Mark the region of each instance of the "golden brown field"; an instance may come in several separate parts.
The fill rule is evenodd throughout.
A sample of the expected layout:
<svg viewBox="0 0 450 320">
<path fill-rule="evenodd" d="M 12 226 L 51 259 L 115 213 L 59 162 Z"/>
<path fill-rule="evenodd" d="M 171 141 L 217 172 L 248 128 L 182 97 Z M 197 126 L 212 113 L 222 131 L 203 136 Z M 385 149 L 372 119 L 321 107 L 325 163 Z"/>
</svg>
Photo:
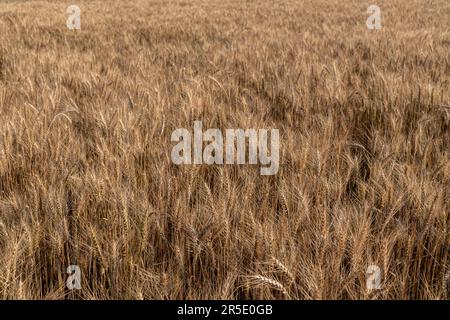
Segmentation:
<svg viewBox="0 0 450 320">
<path fill-rule="evenodd" d="M 376 0 L 382 11 L 382 30 L 368 30 L 366 23 L 368 2 L 352 0 L 271 0 L 97 1 L 77 0 L 72 3 L 65 1 L 0 1 L 0 299 L 448 299 L 450 284 L 450 2 L 446 0 Z M 209 128 L 278 128 L 280 132 L 280 171 L 274 176 L 261 176 L 257 165 L 174 165 L 170 159 L 172 130 L 191 127 L 196 119 Z M 368 290 L 365 283 L 368 265 L 378 265 L 382 271 L 381 290 Z M 81 9 L 81 30 L 67 30 L 67 5 L 76 3 Z M 78 265 L 82 273 L 81 290 L 66 289 L 67 266 Z"/>
</svg>

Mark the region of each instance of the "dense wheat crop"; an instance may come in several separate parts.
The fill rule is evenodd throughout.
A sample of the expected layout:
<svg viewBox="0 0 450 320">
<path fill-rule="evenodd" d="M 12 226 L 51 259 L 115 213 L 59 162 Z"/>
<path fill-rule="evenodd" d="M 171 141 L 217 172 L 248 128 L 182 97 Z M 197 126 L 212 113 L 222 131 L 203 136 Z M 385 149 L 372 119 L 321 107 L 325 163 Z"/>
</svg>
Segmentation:
<svg viewBox="0 0 450 320">
<path fill-rule="evenodd" d="M 376 1 L 382 12 L 382 30 L 369 30 L 366 25 L 368 1 L 285 0 L 79 1 L 0 1 L 0 298 L 91 299 L 383 299 L 444 299 L 448 298 L 450 222 L 450 2 L 446 0 Z M 275 176 L 261 176 L 257 165 L 174 165 L 170 159 L 172 130 L 191 127 L 196 119 L 208 128 L 276 128 L 280 130 L 280 169 Z M 76 4 L 81 8 L 81 30 L 67 30 L 67 5 Z M 371 264 L 381 268 L 381 290 L 366 289 L 366 270 Z M 82 277 L 80 290 L 66 289 L 67 266 L 79 265 Z"/>
</svg>

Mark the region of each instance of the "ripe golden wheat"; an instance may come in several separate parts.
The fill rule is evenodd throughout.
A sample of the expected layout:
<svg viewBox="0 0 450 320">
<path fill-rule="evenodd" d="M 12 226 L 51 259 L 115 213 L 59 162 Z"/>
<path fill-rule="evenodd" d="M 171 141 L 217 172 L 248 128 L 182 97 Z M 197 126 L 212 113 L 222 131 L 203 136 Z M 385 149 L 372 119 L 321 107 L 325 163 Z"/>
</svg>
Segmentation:
<svg viewBox="0 0 450 320">
<path fill-rule="evenodd" d="M 81 30 L 67 30 L 67 1 L 0 1 L 0 298 L 61 299 L 448 299 L 450 224 L 450 2 L 446 0 L 376 0 L 382 11 L 382 30 L 367 30 L 367 3 L 354 0 L 253 0 L 98 1 L 76 0 L 81 10 Z M 177 128 L 191 128 L 196 119 L 209 128 L 275 128 L 280 130 L 280 170 L 275 176 L 260 176 L 258 165 L 175 166 L 170 160 L 170 133 Z M 381 290 L 367 290 L 366 268 L 376 264 L 382 271 Z M 67 266 L 79 265 L 82 277 L 80 290 L 66 289 Z"/>
</svg>

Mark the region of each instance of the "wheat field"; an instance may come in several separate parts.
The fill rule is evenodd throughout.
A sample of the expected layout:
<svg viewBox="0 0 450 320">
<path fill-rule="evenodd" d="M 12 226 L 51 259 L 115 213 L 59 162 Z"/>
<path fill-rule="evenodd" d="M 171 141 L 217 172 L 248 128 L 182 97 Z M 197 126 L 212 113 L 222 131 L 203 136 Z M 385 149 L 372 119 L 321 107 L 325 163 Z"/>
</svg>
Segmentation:
<svg viewBox="0 0 450 320">
<path fill-rule="evenodd" d="M 382 30 L 369 30 L 366 25 L 368 2 L 352 0 L 203 0 L 29 1 L 0 1 L 0 299 L 448 299 L 450 284 L 450 2 L 446 0 L 376 0 L 382 14 Z M 280 130 L 280 167 L 277 175 L 261 176 L 258 167 L 250 165 L 174 165 L 170 159 L 172 130 L 190 127 L 198 119 L 208 128 L 275 128 Z M 66 9 L 71 3 L 81 7 L 81 30 L 68 30 Z M 81 289 L 71 291 L 66 285 L 68 265 L 78 265 L 81 271 Z M 381 269 L 381 288 L 368 290 L 366 269 L 373 264 Z"/>
</svg>

